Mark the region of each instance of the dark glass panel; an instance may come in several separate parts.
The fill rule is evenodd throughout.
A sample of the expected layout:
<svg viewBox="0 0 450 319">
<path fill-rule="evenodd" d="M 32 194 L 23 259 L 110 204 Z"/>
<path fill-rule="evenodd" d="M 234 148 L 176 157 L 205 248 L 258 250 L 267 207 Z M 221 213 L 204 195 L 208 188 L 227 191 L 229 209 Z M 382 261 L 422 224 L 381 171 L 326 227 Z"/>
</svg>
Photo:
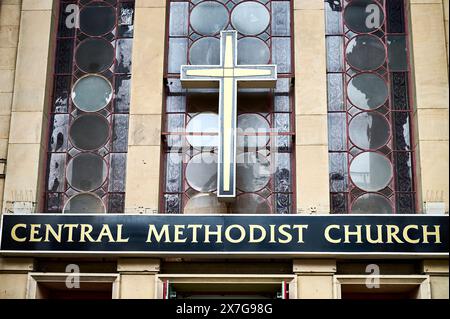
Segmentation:
<svg viewBox="0 0 450 319">
<path fill-rule="evenodd" d="M 279 214 L 289 214 L 290 212 L 291 207 L 292 203 L 292 197 L 290 194 L 282 193 L 277 193 L 276 196 L 276 213 Z"/>
<path fill-rule="evenodd" d="M 46 204 L 47 208 L 46 212 L 51 213 L 59 213 L 62 211 L 63 197 L 64 195 L 61 193 L 47 193 Z"/>
<path fill-rule="evenodd" d="M 394 133 L 395 141 L 394 139 L 395 145 L 394 143 L 395 150 L 410 150 L 411 146 L 410 141 L 411 141 L 410 130 L 410 120 L 408 112 L 393 112 L 394 126 Z"/>
<path fill-rule="evenodd" d="M 411 193 L 397 193 L 396 199 L 397 201 L 397 214 L 415 214 L 416 212 L 414 206 L 415 208 L 414 199 L 414 195 Z"/>
<path fill-rule="evenodd" d="M 412 168 L 412 161 L 410 152 L 395 152 L 395 174 L 396 178 L 397 190 L 403 192 L 409 192 L 413 191 Z"/>
<path fill-rule="evenodd" d="M 60 7 L 58 29 L 58 37 L 74 37 L 76 28 L 71 26 L 76 26 L 76 10 L 77 6 L 75 1 L 71 1 L 73 2 L 62 3 Z"/>
<path fill-rule="evenodd" d="M 331 196 L 331 212 L 334 214 L 343 214 L 347 213 L 347 194 L 343 193 L 332 193 Z"/>
<path fill-rule="evenodd" d="M 392 102 L 394 110 L 409 110 L 408 91 L 408 84 L 407 77 L 408 77 L 407 73 L 402 73 L 396 72 L 391 74 L 392 90 Z"/>
<path fill-rule="evenodd" d="M 81 154 L 73 158 L 69 163 L 67 167 L 67 179 L 70 184 L 76 189 L 82 191 L 90 191 L 95 189 L 101 186 L 105 180 L 107 176 L 107 168 L 106 164 L 102 158 L 98 155 L 91 153 L 81 153 Z"/>
<path fill-rule="evenodd" d="M 92 114 L 87 114 L 79 117 L 72 123 L 70 130 L 70 135 L 72 143 L 78 148 L 82 150 L 94 150 L 99 148 L 105 144 L 109 137 L 109 123 L 106 118 L 100 115 Z"/>
<path fill-rule="evenodd" d="M 74 43 L 73 39 L 61 39 L 57 41 L 56 53 L 55 70 L 55 74 L 68 74 L 72 72 L 72 62 Z"/>
<path fill-rule="evenodd" d="M 386 2 L 386 8 L 388 19 L 387 28 L 389 33 L 405 33 L 405 28 L 404 5 L 404 0 L 390 0 Z"/>
<path fill-rule="evenodd" d="M 291 153 L 275 153 L 275 163 L 276 167 L 275 176 L 275 192 L 288 192 L 292 190 L 291 185 L 291 173 L 292 175 L 291 166 Z"/>
<path fill-rule="evenodd" d="M 164 205 L 165 213 L 168 214 L 180 214 L 181 210 L 181 199 L 180 195 L 172 194 L 168 194 L 164 195 Z"/>
<path fill-rule="evenodd" d="M 100 36 L 105 34 L 109 32 L 114 28 L 116 21 L 116 11 L 113 7 L 105 5 L 100 2 L 91 4 L 80 11 L 80 29 L 88 35 L 93 36 Z"/>
<path fill-rule="evenodd" d="M 406 36 L 396 36 L 390 35 L 392 36 L 387 36 L 388 51 L 389 63 L 389 67 L 391 71 L 407 71 L 408 67 L 407 58 Z"/>
<path fill-rule="evenodd" d="M 380 28 L 384 21 L 384 14 L 381 7 L 378 4 L 378 3 L 372 0 L 354 0 L 346 6 L 344 13 L 344 20 L 347 26 L 352 30 L 359 33 L 367 33 L 372 32 Z"/>
<path fill-rule="evenodd" d="M 76 63 L 80 69 L 87 73 L 99 73 L 110 67 L 112 65 L 114 58 L 114 49 L 110 42 L 107 41 L 100 38 L 88 38 L 79 45 L 75 55 Z"/>
<path fill-rule="evenodd" d="M 370 35 L 358 35 L 350 40 L 346 48 L 346 58 L 348 63 L 353 67 L 359 70 L 374 70 L 378 68 L 383 65 L 386 59 L 386 55 L 385 48 L 382 42 L 378 37 Z"/>
<path fill-rule="evenodd" d="M 125 196 L 124 194 L 116 193 L 112 193 L 107 197 L 109 197 L 108 202 L 108 210 L 107 212 L 111 214 L 117 214 L 124 213 Z"/>
</svg>

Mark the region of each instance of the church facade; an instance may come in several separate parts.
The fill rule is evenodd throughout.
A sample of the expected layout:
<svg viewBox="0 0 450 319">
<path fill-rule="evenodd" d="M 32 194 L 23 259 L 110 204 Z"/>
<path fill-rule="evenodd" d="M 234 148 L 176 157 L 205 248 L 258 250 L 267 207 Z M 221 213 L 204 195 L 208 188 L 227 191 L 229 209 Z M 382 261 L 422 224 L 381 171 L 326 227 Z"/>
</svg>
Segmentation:
<svg viewBox="0 0 450 319">
<path fill-rule="evenodd" d="M 208 298 L 323 299 L 448 299 L 449 105 L 448 0 L 2 0 L 0 8 L 0 298 L 59 299 L 185 299 Z"/>
</svg>

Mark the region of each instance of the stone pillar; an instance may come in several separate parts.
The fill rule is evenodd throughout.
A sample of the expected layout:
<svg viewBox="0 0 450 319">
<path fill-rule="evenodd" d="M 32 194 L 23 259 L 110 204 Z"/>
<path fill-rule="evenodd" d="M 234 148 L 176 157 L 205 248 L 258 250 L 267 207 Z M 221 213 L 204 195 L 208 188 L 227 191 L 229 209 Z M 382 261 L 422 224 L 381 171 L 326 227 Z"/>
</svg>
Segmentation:
<svg viewBox="0 0 450 319">
<path fill-rule="evenodd" d="M 161 118 L 163 103 L 163 84 L 165 33 L 166 17 L 166 0 L 136 0 L 132 69 L 129 140 L 128 150 L 125 207 L 125 213 L 156 213 L 159 205 L 160 158 L 161 144 Z"/>
<path fill-rule="evenodd" d="M 449 182 L 448 177 L 449 169 L 448 165 L 449 159 L 449 135 L 448 128 L 449 90 L 446 40 L 442 0 L 411 0 L 410 6 L 411 18 L 412 61 L 415 93 L 415 99 L 414 120 L 416 129 L 414 147 L 417 151 L 416 156 L 418 180 L 418 187 L 417 191 L 419 203 L 427 201 L 444 201 L 447 213 L 449 206 Z"/>
<path fill-rule="evenodd" d="M 295 0 L 294 5 L 295 73 L 296 150 L 297 213 L 329 213 L 330 209 L 329 197 L 329 185 L 327 107 L 326 68 L 325 30 L 324 1 L 313 0 Z"/>
<path fill-rule="evenodd" d="M 431 299 L 449 299 L 449 263 L 448 259 L 444 260 L 424 260 L 422 266 L 422 270 L 424 274 L 430 275 L 431 295 Z"/>
<path fill-rule="evenodd" d="M 0 299 L 24 299 L 26 296 L 27 287 L 28 283 L 28 272 L 33 271 L 34 267 L 32 258 L 0 258 Z"/>
<path fill-rule="evenodd" d="M 11 210 L 13 201 L 19 201 L 35 204 L 38 211 L 43 189 L 45 174 L 46 147 L 47 143 L 46 136 L 48 117 L 48 109 L 52 88 L 53 45 L 54 33 L 54 14 L 58 1 L 54 0 L 45 0 L 39 1 L 23 0 L 20 12 L 16 6 L 8 12 L 1 14 L 8 17 L 7 21 L 15 16 L 20 16 L 20 26 L 15 74 L 11 71 L 6 73 L 2 71 L 0 74 L 12 74 L 14 86 L 9 85 L 9 89 L 12 94 L 12 107 L 8 139 L 6 175 L 3 202 L 3 210 Z M 14 2 L 20 2 L 10 0 L 5 3 Z"/>
<path fill-rule="evenodd" d="M 336 272 L 336 261 L 328 259 L 302 259 L 293 261 L 293 271 L 297 277 L 297 299 L 333 299 L 333 276 Z"/>
<path fill-rule="evenodd" d="M 9 0 L 0 2 L 0 215 L 3 211 L 3 195 L 6 169 L 7 149 L 8 144 L 13 92 L 19 30 L 21 10 L 21 4 L 22 0 Z"/>
<path fill-rule="evenodd" d="M 136 258 L 122 258 L 118 260 L 117 269 L 121 276 L 120 281 L 120 299 L 156 299 L 156 279 L 155 275 L 160 271 L 160 259 Z"/>
</svg>

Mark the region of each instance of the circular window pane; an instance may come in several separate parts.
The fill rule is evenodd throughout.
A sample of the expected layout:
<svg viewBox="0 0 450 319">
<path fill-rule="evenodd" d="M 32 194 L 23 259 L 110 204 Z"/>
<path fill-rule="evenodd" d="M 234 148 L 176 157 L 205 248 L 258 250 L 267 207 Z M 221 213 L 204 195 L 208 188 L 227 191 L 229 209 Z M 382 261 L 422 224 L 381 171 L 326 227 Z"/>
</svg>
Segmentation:
<svg viewBox="0 0 450 319">
<path fill-rule="evenodd" d="M 236 6 L 232 13 L 231 20 L 234 27 L 241 33 L 247 35 L 256 35 L 261 33 L 266 30 L 269 25 L 270 19 L 269 11 L 267 10 L 265 6 L 260 3 L 253 1 L 248 1 L 240 4 Z"/>
<path fill-rule="evenodd" d="M 344 20 L 347 26 L 352 30 L 359 33 L 368 33 L 374 31 L 378 29 L 382 26 L 384 19 L 384 14 L 382 10 L 377 3 L 372 0 L 353 0 L 346 8 L 344 14 Z"/>
<path fill-rule="evenodd" d="M 383 44 L 380 39 L 374 36 L 368 35 L 360 35 L 351 39 L 347 46 L 346 51 L 346 57 L 349 64 L 355 68 L 361 70 L 374 70 L 378 68 L 384 64 L 386 57 L 386 53 L 385 48 Z"/>
<path fill-rule="evenodd" d="M 100 4 L 96 4 L 90 5 L 81 10 L 80 15 L 80 27 L 81 31 L 91 36 L 98 36 L 103 35 L 113 30 L 115 25 L 116 17 L 115 9 L 110 6 L 104 5 Z"/>
<path fill-rule="evenodd" d="M 101 186 L 105 180 L 107 175 L 107 166 L 101 156 L 91 153 L 82 153 L 71 160 L 67 167 L 67 180 L 72 187 L 80 191 L 91 191 Z"/>
<path fill-rule="evenodd" d="M 365 112 L 359 114 L 352 119 L 349 125 L 349 134 L 350 138 L 355 145 L 363 149 L 377 149 L 383 146 L 388 142 L 390 134 L 390 129 L 389 124 L 384 116 L 376 112 Z"/>
<path fill-rule="evenodd" d="M 109 81 L 104 78 L 100 76 L 94 75 L 89 75 L 78 80 L 75 84 L 72 93 L 72 99 L 75 104 L 80 110 L 88 112 L 94 112 L 98 111 L 103 108 L 111 101 L 112 95 L 112 87 Z"/>
<path fill-rule="evenodd" d="M 237 187 L 241 190 L 245 192 L 254 192 L 258 191 L 267 185 L 269 181 L 270 177 L 270 164 L 268 160 L 262 155 L 258 153 L 243 153 L 237 156 L 237 170 L 236 175 L 237 181 Z"/>
<path fill-rule="evenodd" d="M 79 117 L 75 120 L 70 128 L 70 136 L 71 140 L 75 147 L 84 150 L 94 150 L 99 148 L 105 144 L 108 139 L 109 135 L 109 124 L 107 120 L 103 116 L 94 114 L 87 114 Z"/>
<path fill-rule="evenodd" d="M 207 37 L 198 40 L 194 42 L 190 49 L 189 54 L 189 58 L 192 65 L 220 65 L 220 42 L 217 38 Z"/>
<path fill-rule="evenodd" d="M 351 213 L 356 214 L 392 214 L 393 212 L 392 207 L 388 199 L 382 195 L 376 194 L 364 194 L 355 201 L 352 206 Z"/>
<path fill-rule="evenodd" d="M 389 183 L 392 177 L 392 167 L 390 161 L 383 155 L 373 152 L 366 152 L 355 157 L 350 166 L 350 176 L 355 185 L 361 189 L 369 192 L 378 191 L 385 188 Z"/>
<path fill-rule="evenodd" d="M 83 193 L 74 196 L 68 201 L 64 208 L 64 213 L 81 213 L 79 214 L 105 213 L 106 209 L 101 199 L 97 196 L 93 194 L 87 193 Z"/>
<path fill-rule="evenodd" d="M 98 73 L 104 71 L 112 65 L 114 57 L 114 49 L 110 42 L 103 39 L 97 38 L 89 38 L 82 42 L 79 46 L 76 52 L 76 63 L 80 69 L 87 73 Z"/>
<path fill-rule="evenodd" d="M 187 125 L 186 130 L 187 133 L 218 133 L 218 115 L 214 113 L 205 112 L 197 115 L 192 118 Z M 190 145 L 197 148 L 206 147 L 214 147 L 218 146 L 218 135 L 187 135 L 187 139 Z"/>
<path fill-rule="evenodd" d="M 255 38 L 249 37 L 251 38 L 244 38 L 238 41 L 238 64 L 242 65 L 247 64 L 245 65 L 252 64 L 268 64 L 270 56 L 270 51 L 268 47 L 261 39 Z"/>
<path fill-rule="evenodd" d="M 271 210 L 268 202 L 262 196 L 255 194 L 245 194 L 238 196 L 232 206 L 232 213 L 237 214 L 270 214 Z"/>
<path fill-rule="evenodd" d="M 217 156 L 212 153 L 208 153 L 204 152 L 206 153 L 201 153 L 193 157 L 188 163 L 186 169 L 186 177 L 187 181 L 192 188 L 200 192 L 211 192 L 217 189 Z"/>
<path fill-rule="evenodd" d="M 260 148 L 265 146 L 269 141 L 269 135 L 242 135 L 241 133 L 253 134 L 260 133 L 258 134 L 267 133 L 271 130 L 270 129 L 269 124 L 265 118 L 258 114 L 243 114 L 238 117 L 238 127 L 240 135 L 237 136 L 238 141 L 237 145 L 242 148 Z"/>
<path fill-rule="evenodd" d="M 213 35 L 224 29 L 228 24 L 228 10 L 221 4 L 217 2 L 213 1 L 205 1 L 194 7 L 191 13 L 190 18 L 190 22 L 193 29 L 197 32 L 203 35 Z"/>
<path fill-rule="evenodd" d="M 347 90 L 348 97 L 352 104 L 361 109 L 366 110 L 371 110 L 375 109 L 379 107 L 385 103 L 388 97 L 388 90 L 387 86 L 385 82 L 382 78 L 377 75 L 369 73 L 364 73 L 357 75 L 350 80 L 348 85 Z"/>
<path fill-rule="evenodd" d="M 194 196 L 188 200 L 185 206 L 184 210 L 184 214 L 227 214 L 227 208 L 225 203 L 221 202 L 220 203 L 215 194 L 206 194 L 202 193 Z"/>
</svg>

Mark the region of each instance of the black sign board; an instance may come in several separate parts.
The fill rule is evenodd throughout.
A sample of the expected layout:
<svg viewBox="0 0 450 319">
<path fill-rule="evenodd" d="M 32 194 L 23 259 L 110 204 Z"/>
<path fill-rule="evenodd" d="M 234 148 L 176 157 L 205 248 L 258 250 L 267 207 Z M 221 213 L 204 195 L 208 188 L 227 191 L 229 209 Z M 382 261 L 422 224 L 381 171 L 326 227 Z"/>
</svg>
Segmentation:
<svg viewBox="0 0 450 319">
<path fill-rule="evenodd" d="M 96 254 L 166 256 L 178 256 L 190 254 L 216 256 L 220 255 L 237 256 L 249 255 L 274 256 L 332 255 L 402 255 L 419 256 L 424 255 L 447 256 L 449 251 L 449 233 L 448 216 L 413 215 L 107 215 L 76 215 L 32 214 L 27 215 L 5 214 L 2 219 L 1 232 L 0 253 L 21 255 L 52 254 Z"/>
</svg>

